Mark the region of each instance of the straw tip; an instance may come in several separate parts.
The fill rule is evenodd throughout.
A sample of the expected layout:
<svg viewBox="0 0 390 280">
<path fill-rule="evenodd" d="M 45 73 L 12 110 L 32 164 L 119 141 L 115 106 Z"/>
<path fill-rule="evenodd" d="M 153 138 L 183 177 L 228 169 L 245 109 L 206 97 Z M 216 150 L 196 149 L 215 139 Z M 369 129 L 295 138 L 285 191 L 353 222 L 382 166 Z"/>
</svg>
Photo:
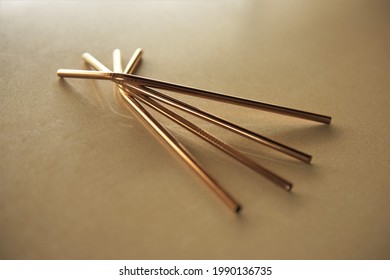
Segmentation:
<svg viewBox="0 0 390 280">
<path fill-rule="evenodd" d="M 332 117 L 328 116 L 326 116 L 326 119 L 324 123 L 328 125 L 330 125 L 332 120 Z"/>
<path fill-rule="evenodd" d="M 62 78 L 64 76 L 62 75 L 63 69 L 58 69 L 57 72 L 57 76 Z"/>
<path fill-rule="evenodd" d="M 86 59 L 91 56 L 88 52 L 84 52 L 81 57 L 84 59 Z"/>
<path fill-rule="evenodd" d="M 235 209 L 235 213 L 238 214 L 241 212 L 242 208 L 242 206 L 241 205 L 237 205 Z"/>
<path fill-rule="evenodd" d="M 285 190 L 287 191 L 291 191 L 293 187 L 293 184 L 288 184 L 286 185 L 285 186 Z"/>
</svg>

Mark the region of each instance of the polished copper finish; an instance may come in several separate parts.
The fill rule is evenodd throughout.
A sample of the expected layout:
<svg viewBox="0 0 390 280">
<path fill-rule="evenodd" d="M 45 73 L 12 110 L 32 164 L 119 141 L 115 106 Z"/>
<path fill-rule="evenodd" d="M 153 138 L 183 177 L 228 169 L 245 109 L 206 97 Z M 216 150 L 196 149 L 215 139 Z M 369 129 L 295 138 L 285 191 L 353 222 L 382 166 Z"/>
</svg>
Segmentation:
<svg viewBox="0 0 390 280">
<path fill-rule="evenodd" d="M 90 54 L 88 53 L 84 53 L 82 56 L 82 57 L 86 63 L 87 63 L 94 68 L 99 71 L 110 72 L 111 72 L 109 68 L 108 68 L 99 61 L 94 57 Z"/>
<path fill-rule="evenodd" d="M 206 183 L 208 187 L 215 192 L 222 201 L 232 210 L 237 213 L 241 211 L 241 206 L 228 192 L 223 189 L 220 185 L 206 170 L 174 137 L 158 122 L 152 117 L 132 95 L 122 95 L 123 97 L 128 103 L 135 111 L 157 134 L 179 157 L 183 159 L 186 164 L 200 176 L 202 180 Z"/>
<path fill-rule="evenodd" d="M 94 79 L 109 80 L 113 80 L 113 72 L 107 71 L 100 71 L 84 70 L 64 69 L 59 69 L 58 71 L 57 69 L 57 74 L 59 77 L 66 78 L 64 77 L 73 78 Z"/>
<path fill-rule="evenodd" d="M 123 71 L 122 63 L 121 58 L 121 53 L 119 49 L 115 49 L 113 52 L 113 68 L 114 72 L 117 72 L 122 73 Z M 130 66 L 131 67 L 135 70 L 136 66 L 133 62 Z"/>
<path fill-rule="evenodd" d="M 133 73 L 136 68 L 138 65 L 141 59 L 142 54 L 143 50 L 140 48 L 138 48 L 134 53 L 128 63 L 126 67 L 124 72 L 122 73 L 129 74 Z M 114 70 L 115 72 L 115 69 Z"/>
<path fill-rule="evenodd" d="M 153 98 L 154 99 L 170 105 L 175 107 L 179 109 L 192 114 L 207 121 L 220 126 L 240 135 L 257 142 L 268 147 L 292 157 L 307 163 L 310 163 L 312 159 L 312 156 L 285 145 L 277 142 L 271 139 L 257 133 L 249 130 L 238 125 L 221 118 L 195 107 L 162 93 L 144 86 L 137 87 L 143 90 L 143 94 Z"/>
<path fill-rule="evenodd" d="M 58 69 L 57 74 L 61 77 L 66 77 L 113 80 L 118 86 L 119 93 L 148 128 L 152 130 L 165 143 L 190 166 L 225 203 L 230 208 L 237 213 L 242 207 L 225 191 L 181 144 L 158 122 L 150 114 L 139 102 L 143 103 L 172 120 L 252 169 L 286 190 L 290 191 L 293 185 L 288 181 L 252 160 L 234 148 L 218 139 L 186 119 L 165 107 L 157 101 L 170 105 L 213 123 L 290 156 L 307 163 L 311 161 L 311 156 L 246 129 L 167 95 L 150 88 L 163 89 L 196 96 L 277 113 L 327 124 L 331 123 L 331 117 L 246 99 L 167 82 L 139 76 L 131 74 L 140 61 L 142 50 L 137 49 L 126 67 L 125 73 L 122 71 L 121 56 L 119 49 L 113 52 L 113 59 L 114 73 L 88 53 L 83 54 L 83 59 L 98 71 L 76 70 Z"/>
<path fill-rule="evenodd" d="M 148 78 L 130 74 L 104 72 L 100 71 L 76 70 L 59 69 L 57 72 L 58 76 L 65 77 L 99 79 L 110 79 L 117 83 L 125 85 L 141 86 L 145 86 L 178 92 L 219 101 L 253 108 L 281 114 L 304 119 L 327 124 L 331 124 L 331 117 L 314 113 L 294 109 L 280 106 L 242 98 L 218 93 L 186 86 Z"/>
<path fill-rule="evenodd" d="M 307 163 L 311 163 L 312 156 L 266 137 L 223 119 L 183 102 L 157 91 L 143 86 L 137 87 L 143 89 L 143 93 L 155 99 L 180 109 L 197 116 L 210 122 L 218 125 L 236 133 L 273 149 L 290 156 Z M 91 73 L 77 70 L 73 72 L 75 70 L 66 70 L 60 69 L 58 73 L 61 77 L 68 77 L 68 73 L 72 75 L 71 77 L 78 76 L 80 78 L 89 78 Z M 105 74 L 100 78 L 104 79 L 108 79 L 108 75 Z M 103 70 L 108 73 L 107 69 Z"/>
<path fill-rule="evenodd" d="M 281 114 L 304 119 L 327 124 L 331 124 L 331 117 L 314 113 L 293 109 L 271 104 L 245 99 L 238 97 L 226 95 L 214 92 L 173 83 L 148 78 L 134 75 L 125 75 L 118 73 L 114 73 L 112 77 L 114 81 L 121 84 L 125 84 L 145 86 L 178 92 L 181 93 L 202 97 L 214 100 L 253 108 Z"/>
<path fill-rule="evenodd" d="M 237 213 L 242 209 L 241 205 L 227 192 L 220 185 L 192 155 L 189 151 L 184 148 L 175 137 L 168 132 L 134 97 L 136 95 L 132 93 L 128 94 L 119 87 L 119 91 L 124 100 L 131 106 L 132 110 L 155 135 L 156 135 L 169 147 L 207 184 L 230 209 Z M 110 70 L 91 55 L 87 53 L 83 55 L 83 59 L 93 67 L 98 70 L 109 72 Z M 142 50 L 138 48 L 130 60 L 126 68 L 128 74 L 135 70 L 137 64 L 141 58 Z M 113 54 L 113 62 L 114 70 L 118 72 L 122 72 L 121 57 L 119 50 L 115 50 Z"/>
<path fill-rule="evenodd" d="M 227 154 L 231 156 L 256 172 L 262 175 L 276 184 L 280 186 L 289 191 L 293 187 L 292 183 L 286 180 L 260 165 L 229 145 L 221 141 L 194 124 L 170 110 L 166 108 L 157 102 L 147 96 L 146 92 L 143 90 L 134 86 L 129 86 L 128 88 L 124 88 L 124 90 L 129 91 L 133 91 L 138 93 L 135 97 L 177 123 L 201 138 L 213 145 Z"/>
</svg>

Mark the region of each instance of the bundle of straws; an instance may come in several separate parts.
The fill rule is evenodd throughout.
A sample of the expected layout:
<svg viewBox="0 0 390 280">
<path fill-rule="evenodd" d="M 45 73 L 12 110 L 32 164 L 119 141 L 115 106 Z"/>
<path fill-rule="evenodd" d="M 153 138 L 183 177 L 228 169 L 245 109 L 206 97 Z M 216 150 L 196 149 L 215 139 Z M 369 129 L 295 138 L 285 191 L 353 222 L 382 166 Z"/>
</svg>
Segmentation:
<svg viewBox="0 0 390 280">
<path fill-rule="evenodd" d="M 186 86 L 139 76 L 132 74 L 141 58 L 142 50 L 137 48 L 123 72 L 120 49 L 113 52 L 113 72 L 90 54 L 84 53 L 81 57 L 97 71 L 60 69 L 56 73 L 60 77 L 112 80 L 117 86 L 121 97 L 132 108 L 132 112 L 143 120 L 144 125 L 149 127 L 153 131 L 176 153 L 185 161 L 189 166 L 217 195 L 229 208 L 237 213 L 242 209 L 241 205 L 226 191 L 222 187 L 182 144 L 149 113 L 142 104 L 146 105 L 172 120 L 240 162 L 289 192 L 293 184 L 249 158 L 236 149 L 220 140 L 186 119 L 165 107 L 162 103 L 169 105 L 194 115 L 275 150 L 307 163 L 311 162 L 312 156 L 275 141 L 221 118 L 155 90 L 159 89 L 171 91 L 238 105 L 286 115 L 326 124 L 330 124 L 331 117 L 270 104 L 222 94 Z"/>
</svg>

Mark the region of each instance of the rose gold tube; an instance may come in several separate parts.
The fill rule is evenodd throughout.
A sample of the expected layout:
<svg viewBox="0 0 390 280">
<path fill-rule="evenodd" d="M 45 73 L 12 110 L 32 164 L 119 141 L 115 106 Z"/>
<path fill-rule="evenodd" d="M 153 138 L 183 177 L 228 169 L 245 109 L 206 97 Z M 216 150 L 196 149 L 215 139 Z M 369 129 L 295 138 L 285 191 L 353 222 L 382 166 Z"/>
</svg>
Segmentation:
<svg viewBox="0 0 390 280">
<path fill-rule="evenodd" d="M 132 95 L 127 95 L 124 91 L 120 89 L 121 95 L 139 119 L 141 119 L 145 125 L 181 158 L 201 178 L 218 196 L 230 209 L 237 213 L 242 209 L 241 205 L 235 201 L 233 197 L 221 187 L 217 181 L 211 177 L 208 173 L 178 141 L 156 120 L 145 109 Z M 91 66 L 98 70 L 110 71 L 110 70 L 89 54 L 85 59 Z M 141 52 L 137 49 L 126 68 L 129 71 L 134 71 L 135 67 L 132 63 L 136 63 L 140 60 Z M 114 67 L 117 72 L 122 70 L 120 62 L 120 51 L 115 51 L 113 55 Z"/>
<path fill-rule="evenodd" d="M 122 96 L 138 114 L 149 127 L 153 129 L 156 135 L 157 135 L 189 166 L 218 196 L 230 209 L 237 213 L 241 211 L 241 207 L 229 193 L 224 190 L 216 180 L 211 177 L 206 170 L 180 143 L 176 138 L 172 135 L 156 120 L 151 116 L 135 98 L 136 94 L 128 94 L 120 88 L 119 91 Z M 138 62 L 139 62 L 141 55 L 141 51 L 138 49 L 133 55 L 126 68 L 127 71 L 134 71 Z M 120 52 L 116 51 L 114 54 L 114 71 L 122 71 L 122 67 L 120 63 Z"/>
<path fill-rule="evenodd" d="M 331 117 L 314 113 L 294 109 L 271 104 L 261 102 L 222 94 L 205 90 L 167 82 L 129 74 L 117 73 L 111 73 L 96 71 L 59 69 L 56 74 L 61 77 L 83 78 L 100 79 L 111 79 L 115 82 L 121 84 L 129 84 L 135 86 L 144 86 L 174 91 L 177 92 L 196 96 L 233 104 L 271 112 L 290 116 L 327 124 L 331 124 Z"/>
<path fill-rule="evenodd" d="M 104 65 L 94 57 L 90 54 L 88 53 L 84 53 L 82 56 L 85 62 L 92 66 L 96 69 L 100 71 L 109 72 L 111 72 L 111 70 Z"/>
<path fill-rule="evenodd" d="M 327 124 L 331 124 L 331 117 L 314 113 L 294 109 L 271 104 L 261 102 L 222 94 L 205 90 L 159 80 L 133 75 L 125 75 L 118 73 L 114 73 L 113 76 L 114 81 L 122 84 L 127 82 L 132 85 L 139 86 L 144 86 L 173 91 L 214 100 L 252 108 L 290 116 Z"/>
<path fill-rule="evenodd" d="M 133 73 L 136 68 L 138 65 L 140 61 L 142 53 L 143 52 L 141 48 L 138 48 L 134 53 L 128 63 L 126 67 L 124 72 L 122 73 L 129 74 Z"/>
<path fill-rule="evenodd" d="M 202 110 L 155 90 L 149 88 L 147 87 L 141 86 L 137 88 L 144 90 L 142 93 L 154 99 L 162 102 L 194 115 L 205 120 L 222 127 L 247 138 L 280 152 L 304 162 L 310 163 L 312 159 L 312 156 L 280 143 L 266 137 L 223 119 Z"/>
<path fill-rule="evenodd" d="M 94 79 L 112 80 L 112 77 L 113 73 L 111 72 L 96 71 L 84 70 L 63 69 L 62 69 L 57 70 L 57 76 L 64 78 L 66 77 L 73 78 Z"/>
<path fill-rule="evenodd" d="M 129 75 L 121 73 L 111 73 L 95 71 L 58 69 L 57 75 L 61 77 L 66 77 L 90 79 L 101 79 L 106 80 L 111 79 L 115 82 L 121 84 L 129 84 L 135 86 L 145 86 L 173 91 L 219 101 L 252 108 L 294 117 L 327 124 L 330 124 L 332 119 L 331 117 L 314 113 L 294 109 L 280 106 L 257 101 L 238 97 L 186 86 L 143 77 L 129 74 Z"/>
<path fill-rule="evenodd" d="M 284 188 L 285 190 L 290 191 L 293 185 L 292 183 L 288 181 L 283 178 L 260 165 L 229 145 L 226 144 L 205 131 L 200 128 L 191 122 L 171 111 L 152 99 L 146 96 L 142 89 L 133 86 L 129 86 L 129 89 L 140 94 L 135 95 L 135 98 L 140 100 L 146 104 L 164 115 L 203 139 L 243 164 L 265 177 L 279 186 Z"/>
<path fill-rule="evenodd" d="M 113 52 L 113 68 L 114 72 L 117 72 L 122 73 L 123 71 L 121 57 L 121 53 L 119 49 L 115 49 Z M 134 68 L 135 70 L 135 66 L 134 64 Z"/>
</svg>

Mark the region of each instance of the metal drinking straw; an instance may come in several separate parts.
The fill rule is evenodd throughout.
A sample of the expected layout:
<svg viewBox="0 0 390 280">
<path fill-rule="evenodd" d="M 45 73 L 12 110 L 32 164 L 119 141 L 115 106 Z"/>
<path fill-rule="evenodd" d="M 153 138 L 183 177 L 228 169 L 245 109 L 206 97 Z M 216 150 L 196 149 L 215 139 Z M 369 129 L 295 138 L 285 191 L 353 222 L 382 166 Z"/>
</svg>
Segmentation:
<svg viewBox="0 0 390 280">
<path fill-rule="evenodd" d="M 126 102 L 134 110 L 132 110 L 155 135 L 156 135 L 196 173 L 207 185 L 211 190 L 215 192 L 222 201 L 232 210 L 237 213 L 243 208 L 227 191 L 225 191 L 222 187 L 191 154 L 191 153 L 182 146 L 179 141 L 162 126 L 135 98 L 135 94 L 131 93 L 129 94 L 119 87 L 119 92 L 120 94 Z M 97 70 L 105 71 L 109 72 L 110 70 L 91 55 L 86 53 L 81 57 L 88 63 Z M 141 49 L 137 49 L 130 60 L 125 71 L 131 72 L 135 70 L 136 66 L 140 59 L 142 53 Z M 119 50 L 115 50 L 113 56 L 114 67 L 115 71 L 122 71 L 120 55 Z"/>
<path fill-rule="evenodd" d="M 312 156 L 277 142 L 264 136 L 244 128 L 238 125 L 199 109 L 195 107 L 157 91 L 143 86 L 137 87 L 143 90 L 145 94 L 154 99 L 182 110 L 212 123 L 220 126 L 245 137 L 271 148 L 292 157 L 307 163 L 310 163 Z M 82 57 L 88 62 L 92 61 L 101 66 L 103 65 L 95 58 L 86 52 Z M 109 69 L 99 67 L 95 69 L 105 69 L 101 71 L 108 72 Z M 131 60 L 126 68 L 128 68 L 132 61 Z M 140 52 L 140 48 L 136 51 Z"/>
<path fill-rule="evenodd" d="M 331 123 L 331 117 L 317 114 L 241 98 L 171 83 L 138 76 L 131 74 L 140 60 L 142 49 L 137 49 L 127 65 L 125 72 L 122 71 L 120 50 L 113 51 L 114 73 L 88 53 L 83 54 L 83 59 L 98 71 L 72 70 L 61 69 L 57 71 L 58 76 L 63 77 L 102 79 L 108 79 L 117 83 L 120 95 L 130 105 L 145 124 L 155 132 L 207 183 L 232 210 L 237 212 L 242 208 L 205 170 L 182 145 L 151 116 L 139 102 L 143 103 L 177 123 L 247 166 L 287 190 L 291 190 L 293 184 L 253 161 L 234 148 L 211 135 L 189 121 L 163 106 L 158 101 L 175 107 L 220 126 L 290 156 L 307 163 L 311 162 L 311 156 L 232 123 L 150 88 L 151 87 L 174 91 L 178 92 L 254 108 L 269 111 L 327 124 Z"/>
<path fill-rule="evenodd" d="M 148 91 L 139 87 L 128 85 L 128 88 L 123 88 L 119 85 L 121 92 L 126 91 L 131 94 L 132 90 L 135 94 L 136 99 L 144 103 L 159 112 L 203 139 L 242 163 L 256 172 L 264 176 L 276 184 L 288 190 L 292 189 L 292 183 L 286 180 L 260 165 L 244 155 L 242 153 L 213 136 L 191 122 L 180 116 L 149 97 Z M 113 54 L 114 66 L 117 65 L 117 71 L 121 72 L 120 51 L 116 49 Z M 101 69 L 110 70 L 102 64 L 95 58 L 87 53 L 87 57 L 96 63 Z M 85 60 L 89 62 L 91 61 Z"/>
<path fill-rule="evenodd" d="M 75 78 L 111 80 L 117 83 L 125 85 L 127 84 L 135 86 L 145 86 L 187 94 L 233 104 L 267 111 L 304 119 L 327 124 L 331 124 L 331 117 L 314 113 L 294 109 L 271 104 L 261 102 L 223 94 L 205 90 L 158 80 L 130 74 L 100 71 L 79 70 L 67 69 L 59 69 L 56 74 L 61 77 L 70 77 Z"/>
</svg>

